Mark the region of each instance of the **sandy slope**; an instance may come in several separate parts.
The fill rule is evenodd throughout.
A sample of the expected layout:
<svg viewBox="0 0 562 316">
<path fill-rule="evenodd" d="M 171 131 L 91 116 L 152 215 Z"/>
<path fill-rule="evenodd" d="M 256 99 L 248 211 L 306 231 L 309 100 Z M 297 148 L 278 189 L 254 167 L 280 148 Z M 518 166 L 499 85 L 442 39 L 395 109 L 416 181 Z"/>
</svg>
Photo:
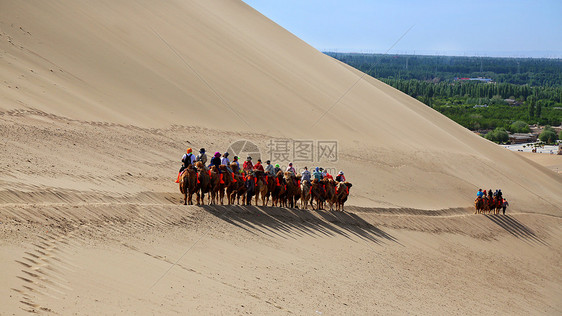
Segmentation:
<svg viewBox="0 0 562 316">
<path fill-rule="evenodd" d="M 484 140 L 413 99 L 367 76 L 321 54 L 239 1 L 0 1 L 0 264 L 0 305 L 2 314 L 30 312 L 69 314 L 159 313 L 222 314 L 345 314 L 372 313 L 467 314 L 561 314 L 561 285 L 560 258 L 562 176 L 540 165 Z M 337 140 L 339 161 L 322 165 L 344 170 L 353 185 L 348 212 L 343 214 L 265 208 L 183 207 L 174 182 L 178 161 L 187 146 L 223 151 L 234 141 L 245 138 L 259 145 L 264 155 L 271 138 Z M 502 188 L 511 205 L 509 218 L 468 215 L 476 188 Z"/>
<path fill-rule="evenodd" d="M 464 210 L 453 210 L 437 215 L 423 215 L 412 210 L 357 209 L 352 213 L 309 212 L 270 208 L 240 207 L 186 207 L 177 205 L 146 203 L 140 198 L 137 203 L 121 202 L 81 205 L 31 205 L 0 208 L 5 220 L 0 250 L 3 268 L 1 302 L 5 313 L 38 312 L 106 314 L 120 313 L 159 314 L 335 314 L 381 313 L 452 314 L 559 314 L 562 310 L 562 276 L 559 269 L 561 257 L 559 242 L 562 235 L 560 218 L 545 215 L 523 214 L 490 217 L 467 215 Z"/>
</svg>

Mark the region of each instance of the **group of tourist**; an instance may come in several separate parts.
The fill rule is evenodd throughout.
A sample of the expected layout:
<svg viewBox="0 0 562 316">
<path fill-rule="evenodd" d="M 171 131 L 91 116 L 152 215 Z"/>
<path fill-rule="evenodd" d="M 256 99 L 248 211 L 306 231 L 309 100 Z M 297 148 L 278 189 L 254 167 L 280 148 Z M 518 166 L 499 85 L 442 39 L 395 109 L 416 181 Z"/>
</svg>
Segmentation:
<svg viewBox="0 0 562 316">
<path fill-rule="evenodd" d="M 230 166 L 232 163 L 237 165 L 238 172 L 247 175 L 256 171 L 262 171 L 265 175 L 273 177 L 280 171 L 282 171 L 279 164 L 272 165 L 270 160 L 267 160 L 265 166 L 264 166 L 259 158 L 255 164 L 252 161 L 252 157 L 248 156 L 240 168 L 239 156 L 234 156 L 232 162 L 230 161 L 228 151 L 221 155 L 220 152 L 215 152 L 208 165 L 207 164 L 208 159 L 205 148 L 201 148 L 197 157 L 193 153 L 192 148 L 188 148 L 186 153 L 181 157 L 182 165 L 179 171 L 176 183 L 178 183 L 180 174 L 190 165 L 194 166 L 196 162 L 200 161 L 205 167 L 210 168 L 215 165 L 220 174 L 220 165 L 225 165 L 228 171 L 233 172 Z M 313 178 L 317 180 L 328 179 L 335 179 L 323 167 L 315 167 L 312 173 L 311 173 L 306 165 L 301 173 L 301 181 L 312 181 Z M 346 179 L 343 171 L 339 171 L 338 175 L 336 176 L 335 181 L 340 182 L 345 182 Z M 285 171 L 291 173 L 296 176 L 297 172 L 291 161 Z"/>
<path fill-rule="evenodd" d="M 498 215 L 501 208 L 504 216 L 507 207 L 509 204 L 507 200 L 503 196 L 501 189 L 497 189 L 494 193 L 491 189 L 487 191 L 479 188 L 475 202 L 476 213 L 494 212 Z"/>
</svg>

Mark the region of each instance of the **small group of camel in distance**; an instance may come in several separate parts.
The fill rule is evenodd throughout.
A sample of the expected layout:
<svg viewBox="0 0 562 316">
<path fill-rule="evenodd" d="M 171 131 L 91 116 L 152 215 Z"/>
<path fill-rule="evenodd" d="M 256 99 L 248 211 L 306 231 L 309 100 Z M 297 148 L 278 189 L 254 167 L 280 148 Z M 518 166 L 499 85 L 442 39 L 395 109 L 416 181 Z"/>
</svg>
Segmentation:
<svg viewBox="0 0 562 316">
<path fill-rule="evenodd" d="M 224 165 L 220 165 L 220 174 L 216 166 L 207 169 L 202 162 L 197 161 L 194 168 L 190 164 L 180 175 L 179 185 L 180 191 L 184 196 L 184 205 L 193 205 L 192 195 L 197 194 L 197 205 L 204 204 L 205 193 L 208 197 L 208 204 L 224 204 L 224 197 L 227 196 L 227 205 L 238 204 L 247 205 L 251 205 L 251 200 L 255 195 L 255 202 L 257 206 L 260 197 L 262 201 L 262 206 L 268 206 L 270 200 L 272 206 L 298 208 L 297 204 L 300 199 L 301 209 L 308 209 L 309 204 L 313 209 L 323 209 L 326 203 L 331 210 L 343 211 L 352 184 L 348 182 L 337 182 L 332 179 L 328 179 L 308 181 L 300 181 L 301 175 L 295 175 L 290 172 L 279 171 L 274 177 L 266 176 L 262 171 L 256 170 L 239 174 L 239 166 L 235 163 L 230 164 L 231 171 Z"/>
<path fill-rule="evenodd" d="M 477 197 L 475 201 L 475 210 L 474 214 L 499 214 L 503 206 L 503 199 L 501 196 L 497 196 L 491 197 L 485 196 L 483 197 Z"/>
</svg>

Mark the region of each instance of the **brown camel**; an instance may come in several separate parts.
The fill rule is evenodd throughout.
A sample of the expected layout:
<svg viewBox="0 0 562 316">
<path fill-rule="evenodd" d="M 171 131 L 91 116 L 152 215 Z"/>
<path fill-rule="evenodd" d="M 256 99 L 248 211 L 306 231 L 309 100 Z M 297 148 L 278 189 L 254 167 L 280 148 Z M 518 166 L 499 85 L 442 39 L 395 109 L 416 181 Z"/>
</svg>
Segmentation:
<svg viewBox="0 0 562 316">
<path fill-rule="evenodd" d="M 263 206 L 267 205 L 265 204 L 268 186 L 266 181 L 264 172 L 260 171 L 261 170 L 257 170 L 254 172 L 255 180 L 255 205 L 258 205 L 258 201 L 260 196 L 261 196 L 262 202 L 262 206 Z"/>
<path fill-rule="evenodd" d="M 323 205 L 325 200 L 325 191 L 323 183 L 316 179 L 315 178 L 312 182 L 311 189 L 311 204 L 314 211 L 315 207 L 314 209 L 314 203 L 312 202 L 316 202 L 316 209 L 323 209 Z"/>
<path fill-rule="evenodd" d="M 197 205 L 204 204 L 205 194 L 211 192 L 211 187 L 209 173 L 201 161 L 196 163 L 197 171 L 197 185 L 196 189 L 197 197 Z"/>
<path fill-rule="evenodd" d="M 287 207 L 289 207 L 293 208 L 297 207 L 296 203 L 300 197 L 300 188 L 298 184 L 298 178 L 291 172 L 285 172 L 284 175 L 285 180 L 286 184 L 286 193 Z"/>
<path fill-rule="evenodd" d="M 301 199 L 300 197 L 301 203 L 301 208 L 306 210 L 308 207 L 309 202 L 311 202 L 311 182 L 308 180 L 306 180 L 301 182 Z"/>
<path fill-rule="evenodd" d="M 269 204 L 270 198 L 273 206 L 273 201 L 272 197 L 273 193 L 276 188 L 276 181 L 274 176 L 266 176 L 267 188 L 267 190 L 265 198 L 265 204 L 266 206 Z"/>
<path fill-rule="evenodd" d="M 273 206 L 276 206 L 281 207 L 286 205 L 286 185 L 283 171 L 280 171 L 276 174 L 275 179 L 275 188 L 272 193 L 272 202 Z"/>
<path fill-rule="evenodd" d="M 226 189 L 230 186 L 231 186 L 234 180 L 233 175 L 224 164 L 219 166 L 221 172 L 219 186 L 219 196 L 220 204 L 223 205 L 224 203 L 224 198 Z M 230 204 L 230 199 L 227 194 L 227 203 Z"/>
<path fill-rule="evenodd" d="M 324 179 L 323 182 L 324 182 L 325 194 L 326 202 L 328 203 L 330 210 L 333 210 L 334 205 L 336 202 L 336 192 L 335 194 L 336 182 L 332 179 Z"/>
<path fill-rule="evenodd" d="M 481 197 L 477 197 L 475 201 L 475 210 L 474 214 L 481 214 L 483 211 L 484 205 L 484 201 Z"/>
<path fill-rule="evenodd" d="M 179 188 L 181 193 L 184 194 L 184 205 L 193 205 L 192 196 L 196 192 L 197 184 L 197 173 L 190 164 L 182 173 L 180 176 Z"/>
<path fill-rule="evenodd" d="M 336 210 L 344 211 L 344 205 L 349 195 L 349 190 L 352 186 L 352 184 L 348 182 L 340 182 L 337 184 L 336 191 Z"/>
<path fill-rule="evenodd" d="M 211 200 L 209 204 L 217 204 L 218 200 L 219 193 L 220 187 L 220 176 L 218 170 L 216 166 L 212 166 L 209 171 L 210 180 L 211 188 Z"/>
</svg>

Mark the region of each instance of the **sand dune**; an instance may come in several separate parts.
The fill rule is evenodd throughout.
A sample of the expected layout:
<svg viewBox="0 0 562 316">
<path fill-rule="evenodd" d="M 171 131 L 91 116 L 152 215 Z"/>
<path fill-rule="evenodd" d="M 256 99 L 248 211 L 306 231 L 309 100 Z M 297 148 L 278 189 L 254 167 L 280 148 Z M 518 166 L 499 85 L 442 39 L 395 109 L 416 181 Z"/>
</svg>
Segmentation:
<svg viewBox="0 0 562 316">
<path fill-rule="evenodd" d="M 560 314 L 562 297 L 560 259 L 562 176 L 548 169 L 558 162 L 536 163 L 484 140 L 412 98 L 322 54 L 240 1 L 29 1 L 0 1 L 0 210 L 1 314 L 41 313 L 240 314 L 342 314 L 373 313 L 466 314 Z M 248 140 L 258 145 L 265 158 L 271 139 L 337 141 L 338 160 L 333 162 L 298 163 L 296 167 L 320 165 L 344 171 L 353 184 L 347 213 L 320 212 L 248 207 L 183 207 L 174 179 L 185 147 L 224 151 L 236 140 Z M 509 216 L 476 216 L 469 214 L 476 189 L 501 188 L 510 202 Z"/>
</svg>

